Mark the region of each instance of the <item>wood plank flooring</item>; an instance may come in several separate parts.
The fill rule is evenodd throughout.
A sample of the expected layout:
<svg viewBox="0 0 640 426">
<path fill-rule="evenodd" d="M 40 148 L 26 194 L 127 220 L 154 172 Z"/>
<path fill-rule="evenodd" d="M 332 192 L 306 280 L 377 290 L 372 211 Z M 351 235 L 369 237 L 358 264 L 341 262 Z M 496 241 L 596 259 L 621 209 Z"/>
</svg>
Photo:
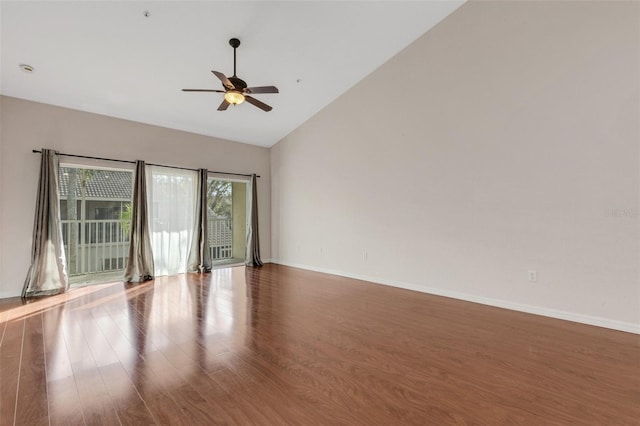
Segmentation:
<svg viewBox="0 0 640 426">
<path fill-rule="evenodd" d="M 0 426 L 9 425 L 375 425 L 438 425 L 461 424 L 500 425 L 640 425 L 640 336 L 526 314 L 277 265 L 267 265 L 261 268 L 229 268 L 202 275 L 192 274 L 162 278 L 133 287 L 118 283 L 89 286 L 23 305 L 19 300 L 0 300 Z"/>
</svg>

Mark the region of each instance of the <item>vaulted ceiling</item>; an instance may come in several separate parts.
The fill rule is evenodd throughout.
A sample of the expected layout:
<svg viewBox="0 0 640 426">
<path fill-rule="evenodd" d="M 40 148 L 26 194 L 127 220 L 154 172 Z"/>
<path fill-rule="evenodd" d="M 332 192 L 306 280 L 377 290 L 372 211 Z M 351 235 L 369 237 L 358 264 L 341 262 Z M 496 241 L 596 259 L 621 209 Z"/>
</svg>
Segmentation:
<svg viewBox="0 0 640 426">
<path fill-rule="evenodd" d="M 160 2 L 2 1 L 0 5 L 1 33 L 0 94 L 257 145 L 270 147 L 463 4 L 463 0 L 451 1 L 344 1 L 222 2 L 184 1 Z M 233 51 L 227 41 L 234 36 L 240 39 L 237 66 L 238 75 L 251 86 L 276 85 L 281 93 L 254 96 L 274 108 L 268 114 L 246 103 L 221 112 L 216 110 L 222 99 L 220 93 L 183 93 L 182 88 L 222 88 L 210 71 L 215 70 L 231 75 L 233 71 Z M 387 83 L 410 93 L 400 77 Z M 28 73 L 20 70 L 20 64 L 32 65 L 34 72 Z"/>
</svg>

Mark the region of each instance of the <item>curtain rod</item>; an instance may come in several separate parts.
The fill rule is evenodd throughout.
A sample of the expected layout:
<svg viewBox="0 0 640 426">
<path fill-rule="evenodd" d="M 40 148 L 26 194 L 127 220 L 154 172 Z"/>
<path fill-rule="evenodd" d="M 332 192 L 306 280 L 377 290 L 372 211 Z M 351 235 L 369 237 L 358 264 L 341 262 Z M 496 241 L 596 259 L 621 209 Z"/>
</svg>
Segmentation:
<svg viewBox="0 0 640 426">
<path fill-rule="evenodd" d="M 59 153 L 58 151 L 57 155 L 69 157 L 89 159 L 95 160 L 99 160 L 124 163 L 135 164 L 135 161 L 114 159 L 98 157 L 78 155 Z M 198 169 L 167 165 L 150 163 L 145 163 L 146 165 L 163 167 L 183 170 L 198 171 Z M 249 177 L 252 175 L 250 174 L 246 174 L 226 172 L 212 171 L 208 170 L 208 173 L 212 173 L 229 175 Z M 41 151 L 33 149 L 32 152 L 41 154 Z M 256 175 L 257 179 L 261 176 Z"/>
</svg>

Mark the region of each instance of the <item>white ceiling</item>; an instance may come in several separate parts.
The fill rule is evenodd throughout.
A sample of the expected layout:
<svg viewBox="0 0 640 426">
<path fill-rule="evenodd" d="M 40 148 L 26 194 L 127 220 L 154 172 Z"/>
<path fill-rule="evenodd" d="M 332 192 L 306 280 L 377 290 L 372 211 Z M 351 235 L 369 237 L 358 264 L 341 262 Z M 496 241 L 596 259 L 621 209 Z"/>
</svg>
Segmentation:
<svg viewBox="0 0 640 426">
<path fill-rule="evenodd" d="M 320 1 L 146 2 L 80 1 L 66 2 L 2 1 L 0 5 L 1 39 L 0 94 L 262 146 L 273 145 L 460 6 L 464 0 L 450 1 L 352 1 L 338 2 Z M 209 70 L 217 70 L 231 76 L 233 69 L 233 51 L 227 40 L 236 36 L 242 43 L 238 50 L 238 75 L 251 86 L 276 85 L 281 94 L 254 95 L 275 108 L 266 113 L 246 103 L 221 112 L 216 111 L 223 95 L 215 93 L 183 93 L 182 88 L 220 88 L 220 83 Z M 27 75 L 18 68 L 21 63 L 32 65 L 36 72 Z"/>
</svg>

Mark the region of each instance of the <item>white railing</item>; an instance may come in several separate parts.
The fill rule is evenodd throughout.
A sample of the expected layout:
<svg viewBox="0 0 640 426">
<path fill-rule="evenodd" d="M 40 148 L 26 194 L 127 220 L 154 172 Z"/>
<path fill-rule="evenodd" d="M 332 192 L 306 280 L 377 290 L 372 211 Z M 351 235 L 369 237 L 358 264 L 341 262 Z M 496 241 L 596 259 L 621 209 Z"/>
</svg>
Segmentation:
<svg viewBox="0 0 640 426">
<path fill-rule="evenodd" d="M 128 229 L 124 229 L 122 220 L 62 220 L 62 229 L 68 272 L 70 276 L 125 270 L 128 253 L 129 241 Z M 75 225 L 77 233 L 75 248 L 70 244 L 72 231 Z"/>
<path fill-rule="evenodd" d="M 208 219 L 208 238 L 209 242 L 211 259 L 215 261 L 216 260 L 231 259 L 233 256 L 232 252 L 233 234 L 233 222 L 229 219 Z"/>
<path fill-rule="evenodd" d="M 117 220 L 61 220 L 67 266 L 67 270 L 70 276 L 85 275 L 98 273 L 124 270 L 127 262 L 129 243 L 129 235 L 128 226 L 123 227 L 123 221 Z M 211 259 L 216 260 L 232 259 L 233 255 L 232 245 L 233 241 L 233 225 L 232 220 L 220 219 L 210 219 L 208 223 L 208 235 Z M 72 254 L 70 244 L 73 226 L 77 229 L 76 243 Z"/>
</svg>

